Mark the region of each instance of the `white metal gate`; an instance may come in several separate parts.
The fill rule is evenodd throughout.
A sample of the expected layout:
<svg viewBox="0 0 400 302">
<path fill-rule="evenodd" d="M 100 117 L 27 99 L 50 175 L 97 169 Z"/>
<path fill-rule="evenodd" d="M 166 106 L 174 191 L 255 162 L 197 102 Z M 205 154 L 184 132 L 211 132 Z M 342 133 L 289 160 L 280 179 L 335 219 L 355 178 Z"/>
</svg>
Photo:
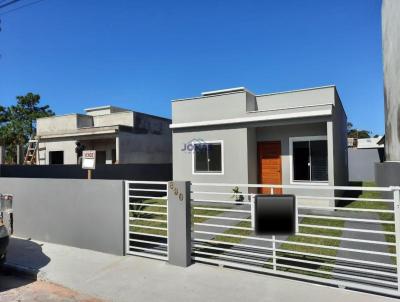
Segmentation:
<svg viewBox="0 0 400 302">
<path fill-rule="evenodd" d="M 167 182 L 151 181 L 125 181 L 125 218 L 126 220 L 125 241 L 126 254 L 142 256 L 164 260 L 168 260 L 168 240 L 167 219 L 168 215 L 167 206 Z"/>
<path fill-rule="evenodd" d="M 334 285 L 342 287 L 359 289 L 394 295 L 399 295 L 399 266 L 398 255 L 400 251 L 398 238 L 399 230 L 399 188 L 358 187 L 340 187 L 300 185 L 268 185 L 193 183 L 191 187 L 191 199 L 193 216 L 192 245 L 192 258 L 198 261 L 236 268 L 282 275 Z M 284 193 L 294 190 L 305 194 L 296 194 L 298 204 L 297 213 L 299 224 L 299 232 L 292 236 L 255 236 L 251 224 L 251 198 L 262 187 L 268 187 L 272 195 L 275 188 L 282 188 Z M 336 192 L 335 197 L 327 196 L 327 189 Z"/>
</svg>

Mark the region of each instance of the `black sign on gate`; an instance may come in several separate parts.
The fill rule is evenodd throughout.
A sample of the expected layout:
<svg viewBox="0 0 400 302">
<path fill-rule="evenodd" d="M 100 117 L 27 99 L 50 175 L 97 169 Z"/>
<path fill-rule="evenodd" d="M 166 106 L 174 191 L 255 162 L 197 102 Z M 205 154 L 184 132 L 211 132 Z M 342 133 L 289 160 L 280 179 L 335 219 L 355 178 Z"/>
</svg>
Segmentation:
<svg viewBox="0 0 400 302">
<path fill-rule="evenodd" d="M 256 235 L 294 235 L 296 231 L 296 199 L 294 195 L 256 195 L 254 205 L 255 209 L 253 218 L 255 221 L 255 231 Z"/>
</svg>

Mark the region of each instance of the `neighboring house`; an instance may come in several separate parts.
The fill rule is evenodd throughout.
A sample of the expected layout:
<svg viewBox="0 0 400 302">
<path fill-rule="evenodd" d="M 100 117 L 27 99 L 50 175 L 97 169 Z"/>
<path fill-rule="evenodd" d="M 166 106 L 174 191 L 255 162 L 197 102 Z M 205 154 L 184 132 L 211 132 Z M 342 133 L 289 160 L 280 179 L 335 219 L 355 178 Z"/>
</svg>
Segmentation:
<svg viewBox="0 0 400 302">
<path fill-rule="evenodd" d="M 190 180 L 194 182 L 212 183 L 253 184 L 295 184 L 307 186 L 347 185 L 348 178 L 347 159 L 347 118 L 335 86 L 329 86 L 300 90 L 267 94 L 255 95 L 244 88 L 238 88 L 201 93 L 203 96 L 172 101 L 173 161 L 173 180 Z M 307 189 L 284 189 L 283 193 L 307 193 Z M 336 193 L 332 190 L 320 190 L 319 194 L 329 197 Z M 332 199 L 327 204 L 334 204 Z"/>
<path fill-rule="evenodd" d="M 77 141 L 85 146 L 85 150 L 96 150 L 96 160 L 98 164 L 154 163 L 171 163 L 171 132 L 169 128 L 170 120 L 165 118 L 146 114 L 112 106 L 104 106 L 89 109 L 85 109 L 86 114 L 73 114 L 41 118 L 37 119 L 37 135 L 39 139 L 39 153 L 38 164 L 42 165 L 55 164 L 78 164 L 78 157 L 75 149 Z"/>
<path fill-rule="evenodd" d="M 349 180 L 354 182 L 371 181 L 375 181 L 375 164 L 379 163 L 384 161 L 384 144 L 382 143 L 384 139 L 382 135 L 377 137 L 371 138 L 357 139 L 354 147 L 348 149 L 349 173 Z"/>
</svg>

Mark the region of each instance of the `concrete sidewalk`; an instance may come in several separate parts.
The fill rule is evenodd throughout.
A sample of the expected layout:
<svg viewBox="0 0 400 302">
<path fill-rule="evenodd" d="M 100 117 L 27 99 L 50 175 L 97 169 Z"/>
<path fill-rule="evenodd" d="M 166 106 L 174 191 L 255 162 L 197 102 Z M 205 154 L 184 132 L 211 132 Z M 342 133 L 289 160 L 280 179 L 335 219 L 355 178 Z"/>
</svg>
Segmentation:
<svg viewBox="0 0 400 302">
<path fill-rule="evenodd" d="M 335 302 L 339 301 L 343 302 L 396 301 L 395 299 L 314 284 L 230 269 L 216 267 L 198 263 L 186 268 L 176 267 L 162 261 L 154 260 L 131 256 L 122 257 L 81 249 L 47 243 L 35 242 L 13 238 L 11 242 L 7 260 L 8 264 L 37 270 L 39 279 L 53 282 L 72 289 L 76 291 L 110 301 L 147 301 L 169 301 L 173 302 L 182 301 L 242 301 L 288 301 L 305 302 L 314 301 Z"/>
</svg>

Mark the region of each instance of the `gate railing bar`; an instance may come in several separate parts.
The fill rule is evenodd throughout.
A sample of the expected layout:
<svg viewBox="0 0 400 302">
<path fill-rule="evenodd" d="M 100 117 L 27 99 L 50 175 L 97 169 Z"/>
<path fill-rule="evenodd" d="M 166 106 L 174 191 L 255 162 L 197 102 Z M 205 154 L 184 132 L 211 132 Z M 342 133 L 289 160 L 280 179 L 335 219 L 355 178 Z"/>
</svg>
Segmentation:
<svg viewBox="0 0 400 302">
<path fill-rule="evenodd" d="M 341 265 L 330 263 L 323 263 L 316 261 L 306 260 L 294 258 L 270 255 L 251 252 L 244 251 L 240 250 L 232 250 L 232 249 L 216 247 L 199 244 L 194 244 L 194 247 L 213 250 L 224 251 L 234 254 L 237 253 L 237 254 L 248 255 L 267 258 L 270 259 L 274 257 L 276 259 L 287 260 L 291 262 L 296 262 L 308 264 L 315 264 L 319 266 L 324 266 L 334 268 L 339 268 L 352 271 L 370 273 L 375 275 L 377 274 L 382 276 L 397 277 L 396 273 L 385 272 L 369 269 L 354 267 Z M 261 262 L 267 265 L 271 265 L 271 263 L 265 262 Z M 215 254 L 223 257 L 226 255 Z M 194 253 L 198 253 L 197 249 Z"/>
<path fill-rule="evenodd" d="M 136 232 L 130 232 L 130 234 L 144 236 L 154 237 L 161 238 L 168 238 L 167 236 L 155 234 L 146 233 Z"/>
<path fill-rule="evenodd" d="M 142 199 L 152 199 L 167 200 L 167 197 L 165 196 L 161 197 L 151 196 L 142 196 L 134 195 L 130 195 L 131 198 Z"/>
<path fill-rule="evenodd" d="M 304 237 L 320 238 L 327 239 L 339 240 L 356 242 L 365 243 L 376 244 L 380 245 L 397 246 L 395 245 L 397 244 L 384 241 L 380 241 L 368 240 L 363 239 L 349 238 L 337 236 L 330 236 L 304 233 L 298 232 L 300 233 L 296 233 L 296 235 Z"/>
<path fill-rule="evenodd" d="M 297 184 L 290 185 L 260 184 L 246 184 L 212 183 L 192 183 L 192 186 L 202 186 L 225 187 L 234 187 L 239 186 L 237 187 L 258 188 L 270 188 L 303 189 L 308 190 L 312 189 L 317 190 L 331 190 L 354 191 L 366 191 L 387 192 L 391 192 L 393 188 L 389 187 L 371 187 L 349 186 L 331 186 L 325 185 L 321 186 L 315 185 L 295 185 Z"/>
<path fill-rule="evenodd" d="M 282 264 L 278 262 L 272 263 L 260 260 L 246 258 L 234 256 L 230 256 L 225 254 L 218 254 L 200 251 L 195 251 L 196 254 L 211 256 L 215 256 L 221 258 L 231 259 L 234 260 L 239 260 L 247 262 L 251 262 L 266 265 L 270 265 L 275 268 L 274 271 L 276 271 L 276 267 L 281 267 L 294 269 L 302 271 L 306 271 L 315 273 L 328 275 L 333 276 L 338 276 L 366 281 L 383 284 L 387 285 L 396 286 L 398 282 L 389 281 L 367 277 L 364 277 L 350 274 L 346 274 L 332 271 L 328 271 L 312 269 L 297 266 Z M 324 264 L 320 264 L 320 266 L 324 266 Z"/>
<path fill-rule="evenodd" d="M 164 205 L 151 204 L 143 203 L 139 203 L 133 202 L 135 203 L 130 203 L 130 205 L 138 205 L 143 206 L 156 207 L 165 208 L 168 206 Z"/>
<path fill-rule="evenodd" d="M 220 211 L 232 212 L 243 213 L 249 213 L 250 215 L 251 211 L 249 210 L 236 210 L 230 209 L 218 208 L 202 207 L 193 207 L 193 209 L 198 210 L 203 210 Z"/>
<path fill-rule="evenodd" d="M 370 261 L 339 257 L 332 256 L 320 254 L 301 252 L 282 249 L 277 248 L 275 252 L 281 252 L 281 253 L 297 255 L 314 257 L 315 258 L 319 258 L 322 260 L 326 259 L 333 260 L 337 260 L 345 262 L 354 262 L 353 266 L 354 265 L 364 264 L 369 265 L 382 267 L 389 268 L 396 268 L 396 265 Z M 272 247 L 257 246 L 246 244 L 242 244 L 225 242 L 216 240 L 211 240 L 195 238 L 195 242 L 202 242 L 216 244 L 220 244 L 237 247 L 254 248 L 260 250 L 271 251 L 272 255 Z M 231 251 L 236 251 L 235 249 Z M 281 256 L 276 256 L 279 257 Z M 375 272 L 377 271 L 372 271 Z"/>
<path fill-rule="evenodd" d="M 231 262 L 222 260 L 216 260 L 202 257 L 194 256 L 193 258 L 194 260 L 212 264 L 223 265 L 228 268 L 234 268 L 257 272 L 264 273 L 269 273 L 273 272 L 273 274 L 288 277 L 294 278 L 298 280 L 300 276 L 303 279 L 309 281 L 327 284 L 335 286 L 339 286 L 343 288 L 355 289 L 384 294 L 391 295 L 397 295 L 398 291 L 397 290 L 378 287 L 371 287 L 370 285 L 366 285 L 350 281 L 346 281 L 326 279 L 318 277 L 308 276 L 310 275 L 300 275 L 297 273 L 293 273 L 279 270 L 275 271 L 266 268 Z"/>
<path fill-rule="evenodd" d="M 151 192 L 165 192 L 166 194 L 167 190 L 153 189 L 147 189 L 133 188 L 135 189 L 130 189 L 130 191 L 136 191 Z"/>
<path fill-rule="evenodd" d="M 142 221 L 150 221 L 154 222 L 167 223 L 167 220 L 154 219 L 150 218 L 133 217 L 131 217 L 130 220 L 133 221 L 137 220 Z M 139 225 L 133 225 L 139 227 L 141 226 Z"/>
<path fill-rule="evenodd" d="M 138 239 L 130 239 L 130 241 L 132 241 L 144 243 L 155 244 L 164 246 L 168 246 L 166 245 L 168 244 L 164 243 L 151 241 Z"/>
<path fill-rule="evenodd" d="M 138 213 L 151 214 L 163 215 L 167 216 L 167 213 L 156 212 L 150 211 L 146 211 L 134 210 L 130 210 L 130 212 Z"/>
<path fill-rule="evenodd" d="M 275 236 L 272 236 L 272 239 L 262 238 L 266 241 L 272 242 L 273 247 L 275 243 L 286 243 L 291 245 L 304 246 L 320 248 L 327 249 L 335 250 L 348 251 L 367 254 L 372 254 L 377 255 L 388 256 L 392 257 L 396 255 L 395 253 L 390 253 L 374 251 L 371 250 L 347 248 L 329 245 L 323 245 L 310 243 L 291 241 L 290 242 L 283 240 L 276 239 Z M 251 228 L 239 227 L 235 227 L 223 225 L 208 224 L 202 223 L 195 223 L 195 225 L 208 226 L 213 227 L 217 227 L 241 230 L 252 230 Z M 231 236 L 232 234 L 219 233 L 219 236 Z M 254 239 L 258 237 L 243 236 L 250 239 Z M 332 237 L 336 240 L 341 239 L 338 237 Z M 299 234 L 299 236 L 305 236 L 300 234 Z"/>
<path fill-rule="evenodd" d="M 395 199 L 368 198 L 364 198 L 360 197 L 359 198 L 353 197 L 336 197 L 334 196 L 330 197 L 312 196 L 308 196 L 296 195 L 296 198 L 301 199 L 305 199 L 326 200 L 333 200 L 352 201 L 356 201 L 377 202 L 384 202 L 393 203 Z M 232 193 L 222 192 L 199 191 L 191 191 L 192 194 L 216 195 L 223 195 L 232 196 Z M 247 196 L 252 196 L 255 194 L 251 193 L 240 193 L 240 195 Z"/>
<path fill-rule="evenodd" d="M 241 218 L 222 217 L 214 216 L 203 215 L 199 215 L 195 214 L 196 215 L 192 215 L 196 218 L 206 218 L 210 219 L 225 220 L 242 221 L 246 221 L 250 222 L 252 221 L 251 219 Z"/>
<path fill-rule="evenodd" d="M 372 223 L 387 224 L 395 224 L 395 222 L 394 221 L 386 220 L 369 219 L 349 218 L 337 216 L 330 216 L 316 215 L 302 214 L 298 214 L 299 217 L 306 218 L 315 218 L 322 219 L 339 220 L 343 221 L 360 222 Z"/>
<path fill-rule="evenodd" d="M 306 206 L 298 206 L 299 209 L 308 209 L 321 210 L 334 211 L 332 210 L 339 211 L 351 211 L 362 212 L 381 213 L 394 213 L 394 211 L 392 210 L 388 210 L 370 209 L 352 208 L 334 207 Z"/>
<path fill-rule="evenodd" d="M 161 227 L 148 226 L 144 225 L 132 225 L 132 226 L 140 228 L 152 229 L 157 230 L 163 230 L 167 231 L 167 228 Z"/>
<path fill-rule="evenodd" d="M 161 250 L 155 249 L 147 248 L 136 246 L 131 246 L 132 249 L 136 249 L 145 251 L 154 252 L 161 254 L 165 254 L 166 256 L 167 252 L 165 250 Z"/>
<path fill-rule="evenodd" d="M 131 181 L 127 181 L 128 183 L 135 184 L 151 184 L 166 185 L 169 183 L 165 181 L 135 181 L 129 180 Z"/>
<path fill-rule="evenodd" d="M 281 248 L 276 248 L 276 251 L 279 252 L 290 253 L 294 254 L 310 256 L 330 259 L 335 260 L 345 261 L 373 265 L 394 268 L 396 268 L 396 265 L 389 264 L 378 262 L 362 260 L 349 258 L 339 257 L 313 253 L 305 252 L 300 252 L 294 251 L 280 247 Z M 252 239 L 256 239 L 245 236 L 231 234 L 226 234 L 223 236 L 235 238 Z M 196 231 L 195 229 L 194 233 L 206 234 L 211 235 L 223 235 L 220 233 L 211 232 L 203 231 Z M 267 241 L 271 242 L 273 240 L 261 240 L 260 238 L 260 241 Z M 256 248 L 260 248 L 261 247 L 255 246 L 252 247 Z M 227 242 L 229 243 L 224 243 L 229 245 L 231 243 Z M 196 237 L 195 240 L 199 240 Z"/>
<path fill-rule="evenodd" d="M 396 235 L 396 233 L 395 232 L 385 231 L 380 231 L 364 229 L 349 228 L 339 227 L 324 226 L 311 224 L 299 224 L 299 228 L 300 227 L 314 228 L 323 229 L 337 230 L 344 231 L 360 232 L 365 233 L 381 234 L 390 235 Z"/>
<path fill-rule="evenodd" d="M 396 257 L 397 255 L 396 262 L 397 266 L 398 282 L 397 287 L 400 294 L 400 237 L 399 239 L 400 231 L 400 187 L 392 187 L 394 196 L 395 203 L 394 206 L 394 219 L 396 223 L 395 224 L 395 230 L 396 238 L 395 236 L 396 248 Z"/>
</svg>

